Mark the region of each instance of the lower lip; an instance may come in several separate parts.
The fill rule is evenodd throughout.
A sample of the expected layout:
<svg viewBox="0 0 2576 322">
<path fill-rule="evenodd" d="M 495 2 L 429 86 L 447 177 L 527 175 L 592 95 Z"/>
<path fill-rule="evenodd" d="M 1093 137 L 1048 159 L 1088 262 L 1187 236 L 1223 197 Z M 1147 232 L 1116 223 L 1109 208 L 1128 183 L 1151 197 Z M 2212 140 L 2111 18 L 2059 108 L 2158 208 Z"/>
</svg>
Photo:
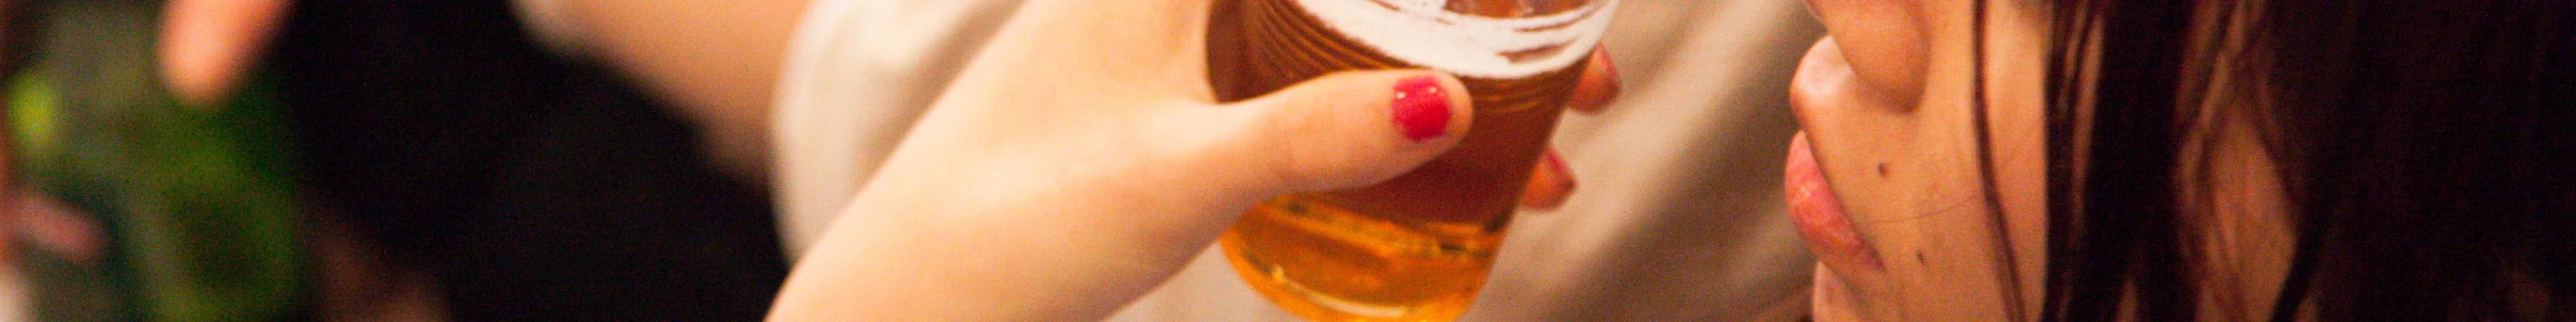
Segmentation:
<svg viewBox="0 0 2576 322">
<path fill-rule="evenodd" d="M 1806 240 L 1811 250 L 1818 254 L 1821 260 L 1845 262 L 1850 265 L 1828 265 L 1851 267 L 1851 265 L 1877 266 L 1876 258 L 1857 233 L 1839 201 L 1827 183 L 1804 132 L 1800 132 L 1793 140 L 1785 165 L 1784 192 L 1789 210 L 1797 229 Z"/>
</svg>

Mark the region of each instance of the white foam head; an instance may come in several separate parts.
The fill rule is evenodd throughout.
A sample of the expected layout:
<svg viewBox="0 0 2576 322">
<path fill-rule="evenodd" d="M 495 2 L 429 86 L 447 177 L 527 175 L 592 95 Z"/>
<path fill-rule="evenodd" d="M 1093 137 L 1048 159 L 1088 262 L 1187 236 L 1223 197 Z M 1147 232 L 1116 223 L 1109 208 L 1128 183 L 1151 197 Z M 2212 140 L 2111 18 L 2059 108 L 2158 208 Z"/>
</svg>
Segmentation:
<svg viewBox="0 0 2576 322">
<path fill-rule="evenodd" d="M 1305 11 L 1345 37 L 1377 49 L 1382 53 L 1407 63 L 1445 71 L 1461 76 L 1494 79 L 1510 79 L 1527 77 L 1564 68 L 1588 56 L 1610 22 L 1610 8 L 1615 8 L 1617 0 L 1596 0 L 1581 7 L 1542 15 L 1513 18 L 1497 18 L 1464 14 L 1444 10 L 1447 0 L 1296 0 Z M 1563 48 L 1535 57 L 1514 58 L 1511 54 L 1549 48 Z"/>
</svg>

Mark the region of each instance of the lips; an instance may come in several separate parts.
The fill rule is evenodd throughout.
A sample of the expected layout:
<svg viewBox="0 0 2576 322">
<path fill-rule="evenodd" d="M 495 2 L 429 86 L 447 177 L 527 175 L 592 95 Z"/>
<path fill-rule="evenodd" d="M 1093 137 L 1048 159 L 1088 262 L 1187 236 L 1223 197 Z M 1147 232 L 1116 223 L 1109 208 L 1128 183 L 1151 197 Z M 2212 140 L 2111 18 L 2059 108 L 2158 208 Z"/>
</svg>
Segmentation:
<svg viewBox="0 0 2576 322">
<path fill-rule="evenodd" d="M 1811 249 L 1827 267 L 1847 274 L 1856 269 L 1878 270 L 1880 264 L 1874 253 L 1860 237 L 1839 201 L 1830 188 L 1813 154 L 1813 150 L 1803 130 L 1793 138 L 1785 164 L 1784 179 L 1784 195 L 1795 225 Z"/>
</svg>

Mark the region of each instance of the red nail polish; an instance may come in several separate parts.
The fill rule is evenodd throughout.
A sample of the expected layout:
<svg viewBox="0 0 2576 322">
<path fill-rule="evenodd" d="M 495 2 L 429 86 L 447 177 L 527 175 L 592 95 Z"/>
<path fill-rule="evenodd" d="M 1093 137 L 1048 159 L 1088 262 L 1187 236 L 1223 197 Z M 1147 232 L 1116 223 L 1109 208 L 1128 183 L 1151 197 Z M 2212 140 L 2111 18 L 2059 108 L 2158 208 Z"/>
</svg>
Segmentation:
<svg viewBox="0 0 2576 322">
<path fill-rule="evenodd" d="M 1597 63 L 1603 66 L 1604 77 L 1607 81 L 1602 84 L 1606 85 L 1603 91 L 1603 95 L 1598 98 L 1604 101 L 1593 107 L 1598 108 L 1605 107 L 1611 100 L 1616 98 L 1622 87 L 1619 76 L 1618 70 L 1606 52 L 1606 47 L 1596 49 L 1605 53 L 1597 55 Z"/>
<path fill-rule="evenodd" d="M 1552 151 L 1548 151 L 1543 154 L 1545 164 L 1560 177 L 1558 189 L 1565 191 L 1570 191 L 1574 189 L 1577 183 L 1568 167 L 1564 162 L 1559 154 Z"/>
<path fill-rule="evenodd" d="M 1393 121 L 1402 131 L 1406 138 L 1418 141 L 1439 137 L 1444 134 L 1450 120 L 1449 101 L 1437 78 L 1427 75 L 1408 78 L 1398 81 L 1394 87 L 1395 93 L 1391 108 Z"/>
<path fill-rule="evenodd" d="M 1597 47 L 1596 51 L 1590 60 L 1584 78 L 1578 81 L 1568 104 L 1570 108 L 1580 112 L 1600 112 L 1616 99 L 1621 87 L 1617 71 L 1606 52 L 1606 48 Z"/>
</svg>

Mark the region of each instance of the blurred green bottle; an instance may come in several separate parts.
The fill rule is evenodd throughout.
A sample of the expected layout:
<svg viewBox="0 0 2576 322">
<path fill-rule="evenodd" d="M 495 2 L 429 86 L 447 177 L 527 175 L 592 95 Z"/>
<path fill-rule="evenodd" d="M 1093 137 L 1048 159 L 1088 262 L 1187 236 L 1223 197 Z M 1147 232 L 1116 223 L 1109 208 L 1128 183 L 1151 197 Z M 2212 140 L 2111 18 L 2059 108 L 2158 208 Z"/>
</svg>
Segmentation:
<svg viewBox="0 0 2576 322">
<path fill-rule="evenodd" d="M 301 223 L 283 109 L 271 84 L 254 71 L 225 102 L 216 106 L 182 106 L 170 93 L 154 58 L 163 2 L 135 0 L 39 0 L 32 9 L 42 27 L 31 43 L 32 62 L 7 79 L 8 116 L 15 179 L 81 213 L 99 228 L 104 244 L 94 257 L 82 258 L 17 240 L 21 270 L 28 275 L 35 321 L 268 321 L 300 319 L 305 277 L 297 227 Z"/>
</svg>

